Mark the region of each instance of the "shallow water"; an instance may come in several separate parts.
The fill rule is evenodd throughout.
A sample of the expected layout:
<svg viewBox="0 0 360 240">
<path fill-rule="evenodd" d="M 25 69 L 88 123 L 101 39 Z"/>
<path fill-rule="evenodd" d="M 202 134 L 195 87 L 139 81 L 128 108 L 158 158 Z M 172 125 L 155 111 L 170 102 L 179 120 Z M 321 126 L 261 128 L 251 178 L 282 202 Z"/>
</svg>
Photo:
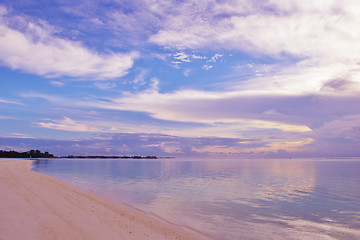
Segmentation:
<svg viewBox="0 0 360 240">
<path fill-rule="evenodd" d="M 360 159 L 298 159 L 276 160 L 223 160 L 175 159 L 142 160 L 66 159 L 50 159 L 33 162 L 33 170 L 51 175 L 84 189 L 111 199 L 116 202 L 125 202 L 144 211 L 158 216 L 178 225 L 186 226 L 209 235 L 217 239 L 242 239 L 267 240 L 272 239 L 287 240 L 322 239 L 326 240 L 339 239 L 356 240 L 360 239 Z"/>
</svg>

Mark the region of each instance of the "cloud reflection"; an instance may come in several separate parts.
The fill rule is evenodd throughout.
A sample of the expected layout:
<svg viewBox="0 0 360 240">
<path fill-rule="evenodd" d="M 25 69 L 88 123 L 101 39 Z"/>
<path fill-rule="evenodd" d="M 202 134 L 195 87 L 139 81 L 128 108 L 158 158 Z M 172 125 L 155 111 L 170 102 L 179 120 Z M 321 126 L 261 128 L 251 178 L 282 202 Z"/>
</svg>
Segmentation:
<svg viewBox="0 0 360 240">
<path fill-rule="evenodd" d="M 236 239 L 240 236 L 244 239 L 251 239 L 255 236 L 259 239 L 340 239 L 340 235 L 350 239 L 357 239 L 360 233 L 356 230 L 360 211 L 355 201 L 359 198 L 357 185 L 351 184 L 358 179 L 356 170 L 358 162 L 341 162 L 306 160 L 227 160 L 172 159 L 170 160 L 127 160 L 115 161 L 91 160 L 87 161 L 53 160 L 46 164 L 46 173 L 52 172 L 66 179 L 75 175 L 73 182 L 86 189 L 121 202 L 127 202 L 138 208 L 180 225 L 188 226 L 205 232 L 219 239 Z M 354 186 L 343 190 L 344 185 Z"/>
</svg>

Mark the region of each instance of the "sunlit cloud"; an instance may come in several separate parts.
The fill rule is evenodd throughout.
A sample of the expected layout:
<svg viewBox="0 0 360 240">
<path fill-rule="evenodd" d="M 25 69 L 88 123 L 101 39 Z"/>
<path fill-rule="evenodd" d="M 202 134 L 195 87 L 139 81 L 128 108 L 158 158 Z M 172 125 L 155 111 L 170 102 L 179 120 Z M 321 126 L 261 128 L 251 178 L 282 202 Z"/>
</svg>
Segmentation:
<svg viewBox="0 0 360 240">
<path fill-rule="evenodd" d="M 218 143 L 207 146 L 199 146 L 190 149 L 198 153 L 235 154 L 239 152 L 251 152 L 256 153 L 264 151 L 275 151 L 279 149 L 288 150 L 292 150 L 297 146 L 305 145 L 309 143 L 309 136 L 300 134 L 306 134 L 312 131 L 305 125 L 285 123 L 280 121 L 252 119 L 244 119 L 242 115 L 246 115 L 246 111 L 237 115 L 231 113 L 226 111 L 219 115 L 217 110 L 217 106 L 213 109 L 208 107 L 214 104 L 213 100 L 221 100 L 221 96 L 212 96 L 208 99 L 205 95 L 196 96 L 193 91 L 191 95 L 182 93 L 178 96 L 174 95 L 171 99 L 178 99 L 178 103 L 162 98 L 157 91 L 157 82 L 155 81 L 152 89 L 145 90 L 148 98 L 146 105 L 139 96 L 131 96 L 133 100 L 139 100 L 139 104 L 130 103 L 129 99 L 116 99 L 105 101 L 79 101 L 68 99 L 63 99 L 52 96 L 36 95 L 23 95 L 27 97 L 40 97 L 56 103 L 60 103 L 70 106 L 82 108 L 108 109 L 118 111 L 134 111 L 148 113 L 155 118 L 161 120 L 170 121 L 166 124 L 163 122 L 149 124 L 145 123 L 140 124 L 136 123 L 125 123 L 101 119 L 73 120 L 66 118 L 59 120 L 49 120 L 35 123 L 40 127 L 68 131 L 78 131 L 112 133 L 119 133 L 124 132 L 131 133 L 162 134 L 187 138 L 197 138 L 202 137 L 215 138 L 220 137 L 228 139 L 232 139 L 236 142 L 227 142 L 222 145 Z M 179 145 L 168 142 L 160 146 L 170 149 L 177 149 Z M 192 102 L 194 109 L 188 108 L 181 109 L 177 106 L 186 105 L 187 100 Z M 253 141 L 259 141 L 261 139 L 261 146 L 252 144 Z M 203 108 L 207 111 L 199 111 L 198 108 Z M 169 103 L 165 105 L 161 105 L 162 102 Z M 276 141 L 272 136 L 277 136 Z M 271 114 L 271 111 L 263 116 Z M 156 102 L 151 100 L 156 98 Z M 229 103 L 224 103 L 225 107 Z M 158 116 L 157 112 L 162 112 Z M 282 117 L 280 113 L 279 119 Z"/>
<path fill-rule="evenodd" d="M 227 125 L 237 126 L 239 130 L 254 129 L 277 129 L 286 131 L 303 132 L 311 131 L 308 126 L 294 123 L 291 123 L 291 119 L 283 119 L 284 115 L 277 113 L 272 109 L 263 111 L 263 105 L 258 106 L 256 100 L 253 106 L 248 105 L 244 107 L 238 106 L 239 102 L 246 101 L 249 103 L 249 99 L 243 97 L 235 92 L 223 93 L 214 93 L 191 91 L 183 91 L 165 94 L 158 93 L 158 79 L 153 79 L 153 86 L 139 94 L 125 94 L 122 98 L 107 99 L 107 101 L 95 100 L 97 101 L 84 101 L 64 98 L 42 94 L 21 94 L 25 97 L 33 97 L 42 98 L 52 102 L 70 106 L 85 107 L 89 107 L 122 111 L 132 111 L 148 113 L 154 118 L 162 120 L 181 122 L 188 122 L 209 124 L 213 124 L 218 126 Z M 278 99 L 264 98 L 268 100 L 279 101 Z M 256 114 L 262 114 L 260 117 Z"/>
<path fill-rule="evenodd" d="M 19 133 L 11 133 L 10 136 L 7 137 L 20 138 L 32 138 L 32 136 L 27 134 Z"/>
<path fill-rule="evenodd" d="M 126 94 L 122 97 L 110 99 L 107 101 L 78 102 L 82 104 L 98 108 L 128 111 L 135 111 L 149 113 L 153 118 L 172 121 L 207 123 L 224 122 L 237 122 L 244 123 L 244 120 L 248 121 L 255 120 L 252 126 L 267 127 L 265 121 L 270 128 L 274 128 L 276 124 L 279 129 L 292 129 L 298 131 L 308 131 L 314 124 L 318 124 L 318 116 L 312 114 L 313 110 L 306 107 L 309 104 L 315 104 L 326 109 L 321 109 L 323 121 L 331 114 L 331 110 L 335 107 L 330 105 L 333 101 L 330 99 L 314 96 L 301 96 L 297 97 L 287 96 L 273 96 L 259 95 L 255 98 L 252 96 L 247 96 L 241 92 L 206 92 L 202 91 L 186 90 L 169 93 L 159 93 L 157 90 L 151 89 L 135 94 Z M 344 108 L 343 110 L 352 113 L 358 112 L 357 109 Z M 348 102 L 353 101 L 349 98 Z"/>
<path fill-rule="evenodd" d="M 85 101 L 70 99 L 63 99 L 53 96 L 35 95 L 31 97 L 40 97 L 52 102 L 80 108 L 86 108 L 105 109 L 119 111 L 132 111 L 149 114 L 156 119 L 168 121 L 174 124 L 166 126 L 162 123 L 156 124 L 124 124 L 120 122 L 112 122 L 108 120 L 98 121 L 79 121 L 80 126 L 87 126 L 87 131 L 99 130 L 103 132 L 114 133 L 125 132 L 154 134 L 158 133 L 186 137 L 221 137 L 233 139 L 247 139 L 252 141 L 261 139 L 262 146 L 250 146 L 239 148 L 226 144 L 222 145 L 216 144 L 209 146 L 198 146 L 193 148 L 194 152 L 203 153 L 232 154 L 238 152 L 249 152 L 255 153 L 275 152 L 279 150 L 296 153 L 300 156 L 317 155 L 323 155 L 327 152 L 340 152 L 344 155 L 357 155 L 356 147 L 360 141 L 357 136 L 359 110 L 351 106 L 360 101 L 358 98 L 326 98 L 319 96 L 311 96 L 303 98 L 283 97 L 266 97 L 258 99 L 254 102 L 247 98 L 237 97 L 236 93 L 211 93 L 188 91 L 175 92 L 171 94 L 162 94 L 157 91 L 157 80 L 153 87 L 139 94 L 126 94 L 121 98 L 109 99 L 105 101 Z M 59 128 L 63 125 L 45 124 L 41 127 Z M 342 119 L 336 120 L 333 115 L 334 111 L 343 115 Z M 170 149 L 177 149 L 177 144 L 169 146 L 169 142 L 166 146 Z M 189 124 L 180 127 L 175 124 L 181 122 Z M 76 130 L 74 128 L 69 128 L 65 125 L 62 129 Z M 343 151 L 336 150 L 337 146 L 342 146 Z M 314 115 L 313 111 L 317 111 L 320 116 Z M 313 104 L 313 108 L 303 107 Z M 286 103 L 282 106 L 277 104 L 280 102 Z M 245 107 L 240 104 L 246 102 Z M 196 126 L 191 123 L 202 124 Z M 278 110 L 271 108 L 277 106 Z M 292 155 L 286 152 L 286 156 Z"/>
</svg>

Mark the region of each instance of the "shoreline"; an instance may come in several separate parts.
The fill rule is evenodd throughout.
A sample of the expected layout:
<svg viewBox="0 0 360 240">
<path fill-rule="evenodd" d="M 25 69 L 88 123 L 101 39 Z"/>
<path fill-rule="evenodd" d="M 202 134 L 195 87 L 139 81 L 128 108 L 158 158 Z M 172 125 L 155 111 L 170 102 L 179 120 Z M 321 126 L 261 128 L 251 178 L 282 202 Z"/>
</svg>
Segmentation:
<svg viewBox="0 0 360 240">
<path fill-rule="evenodd" d="M 174 239 L 193 240 L 205 240 L 209 238 L 190 229 L 174 225 L 164 220 L 149 215 L 130 206 L 117 204 L 100 196 L 90 193 L 50 176 L 31 171 L 31 160 L 17 159 L 0 159 L 0 191 L 1 195 L 0 202 L 0 239 L 4 240 L 11 239 L 37 239 L 107 239 L 166 240 Z"/>
</svg>

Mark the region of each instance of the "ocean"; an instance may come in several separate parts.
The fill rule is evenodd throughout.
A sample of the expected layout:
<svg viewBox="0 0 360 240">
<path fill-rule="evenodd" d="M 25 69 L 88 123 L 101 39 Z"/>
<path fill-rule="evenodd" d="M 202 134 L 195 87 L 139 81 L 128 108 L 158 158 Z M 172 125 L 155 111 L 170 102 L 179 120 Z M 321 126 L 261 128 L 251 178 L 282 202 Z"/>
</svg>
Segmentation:
<svg viewBox="0 0 360 240">
<path fill-rule="evenodd" d="M 41 159 L 33 162 L 33 170 L 55 177 L 86 190 L 110 199 L 115 202 L 129 204 L 149 214 L 165 219 L 171 223 L 193 229 L 218 240 L 308 240 L 335 240 L 360 240 L 360 159 L 343 158 L 345 159 L 240 159 L 73 159 Z"/>
</svg>

